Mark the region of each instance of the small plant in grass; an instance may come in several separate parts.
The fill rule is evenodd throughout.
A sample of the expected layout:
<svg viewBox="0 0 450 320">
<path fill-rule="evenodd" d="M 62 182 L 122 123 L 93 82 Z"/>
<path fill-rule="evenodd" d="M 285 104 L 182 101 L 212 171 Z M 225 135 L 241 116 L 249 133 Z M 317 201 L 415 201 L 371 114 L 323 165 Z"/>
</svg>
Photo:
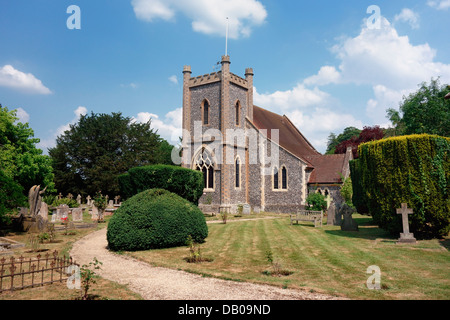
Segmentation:
<svg viewBox="0 0 450 320">
<path fill-rule="evenodd" d="M 43 242 L 50 239 L 50 237 L 49 233 L 45 232 L 41 232 L 43 233 L 38 234 L 38 236 L 37 236 L 40 244 L 41 243 L 45 243 Z"/>
<path fill-rule="evenodd" d="M 270 249 L 266 251 L 266 257 L 267 261 L 271 264 L 272 270 L 273 271 L 269 271 L 267 270 L 263 271 L 263 274 L 267 275 L 276 276 L 287 276 L 292 274 L 293 272 L 282 268 L 282 264 L 278 261 L 274 260 L 272 249 L 271 251 Z"/>
<path fill-rule="evenodd" d="M 213 259 L 207 258 L 202 256 L 201 252 L 201 248 L 199 244 L 194 241 L 191 235 L 189 235 L 187 239 L 186 244 L 188 246 L 190 255 L 189 257 L 185 259 L 187 262 L 194 263 L 202 262 L 206 261 L 209 262 L 213 261 Z"/>
<path fill-rule="evenodd" d="M 38 235 L 32 234 L 31 233 L 28 237 L 27 241 L 27 245 L 29 246 L 31 250 L 29 251 L 34 252 L 39 252 L 41 243 Z"/>
<path fill-rule="evenodd" d="M 224 224 L 225 224 L 227 223 L 228 213 L 225 211 L 220 214 L 220 215 Z"/>
<path fill-rule="evenodd" d="M 92 298 L 91 297 L 88 293 L 88 292 L 92 285 L 96 283 L 96 278 L 98 278 L 97 274 L 96 276 L 95 270 L 97 270 L 101 269 L 102 262 L 98 261 L 96 257 L 94 257 L 93 262 L 91 262 L 87 265 L 83 265 L 80 269 L 80 274 L 82 285 L 82 292 L 81 299 L 84 300 L 89 300 Z"/>
</svg>

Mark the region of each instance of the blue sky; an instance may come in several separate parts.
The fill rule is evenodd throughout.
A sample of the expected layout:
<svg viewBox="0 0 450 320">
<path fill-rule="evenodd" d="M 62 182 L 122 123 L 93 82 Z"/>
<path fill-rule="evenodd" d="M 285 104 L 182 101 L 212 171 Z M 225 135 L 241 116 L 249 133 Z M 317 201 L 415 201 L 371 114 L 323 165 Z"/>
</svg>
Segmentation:
<svg viewBox="0 0 450 320">
<path fill-rule="evenodd" d="M 171 143 L 176 143 L 181 134 L 182 72 L 184 65 L 191 65 L 194 76 L 212 72 L 215 65 L 225 51 L 226 16 L 230 18 L 228 52 L 231 59 L 231 72 L 243 76 L 246 67 L 254 68 L 255 104 L 290 118 L 319 151 L 324 152 L 329 132 L 341 133 L 346 126 L 389 125 L 384 112 L 389 107 L 397 108 L 403 95 L 415 91 L 421 82 L 440 77 L 442 83 L 450 83 L 450 0 L 367 1 L 359 0 L 327 1 L 219 0 L 70 0 L 3 0 L 0 5 L 0 103 L 10 109 L 17 109 L 21 120 L 29 123 L 45 152 L 55 145 L 55 138 L 82 114 L 120 112 L 139 121 L 152 120 L 153 127 Z M 73 14 L 66 11 L 71 4 L 80 7 L 80 29 L 68 29 L 67 21 Z M 366 11 L 373 4 L 380 10 L 376 11 Z"/>
</svg>

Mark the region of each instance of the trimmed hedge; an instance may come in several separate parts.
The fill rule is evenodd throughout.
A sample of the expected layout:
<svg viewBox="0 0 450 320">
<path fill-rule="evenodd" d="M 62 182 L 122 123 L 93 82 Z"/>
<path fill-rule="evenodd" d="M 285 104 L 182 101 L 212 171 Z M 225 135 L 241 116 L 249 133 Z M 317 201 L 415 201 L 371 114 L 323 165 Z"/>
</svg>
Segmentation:
<svg viewBox="0 0 450 320">
<path fill-rule="evenodd" d="M 126 199 L 148 189 L 155 188 L 165 189 L 172 192 L 193 203 L 197 204 L 199 199 L 203 193 L 203 174 L 202 172 L 176 166 L 164 165 L 152 165 L 148 166 L 137 167 L 129 169 L 127 173 L 119 176 L 118 179 L 121 195 Z"/>
<path fill-rule="evenodd" d="M 354 192 L 359 188 L 356 201 L 357 206 L 365 201 L 369 212 L 378 225 L 394 234 L 403 232 L 401 220 L 401 216 L 396 213 L 396 209 L 401 207 L 401 203 L 407 203 L 409 208 L 413 209 L 414 213 L 409 215 L 410 229 L 418 238 L 442 237 L 448 235 L 450 228 L 450 138 L 424 134 L 420 135 L 401 136 L 367 143 L 360 145 L 358 149 L 359 159 L 352 161 L 351 170 Z"/>
<path fill-rule="evenodd" d="M 125 201 L 112 217 L 109 222 L 107 232 L 107 240 L 110 249 L 116 251 L 132 251 L 171 247 L 185 245 L 189 234 L 195 242 L 202 243 L 209 233 L 204 216 L 197 206 L 175 194 L 163 189 L 150 189 L 136 195 Z"/>
</svg>

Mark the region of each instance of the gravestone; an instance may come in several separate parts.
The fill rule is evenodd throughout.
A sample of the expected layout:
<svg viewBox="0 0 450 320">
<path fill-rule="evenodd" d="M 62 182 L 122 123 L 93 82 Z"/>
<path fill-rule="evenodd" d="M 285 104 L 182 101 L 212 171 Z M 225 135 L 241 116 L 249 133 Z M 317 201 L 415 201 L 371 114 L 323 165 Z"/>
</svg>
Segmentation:
<svg viewBox="0 0 450 320">
<path fill-rule="evenodd" d="M 73 209 L 72 210 L 72 220 L 75 221 L 83 221 L 83 213 L 82 208 L 75 208 Z"/>
<path fill-rule="evenodd" d="M 112 207 L 110 208 L 114 207 L 114 205 L 113 200 L 109 200 L 108 207 Z"/>
<path fill-rule="evenodd" d="M 243 209 L 242 213 L 245 214 L 250 214 L 251 212 L 251 206 L 249 204 L 245 204 L 243 205 Z"/>
<path fill-rule="evenodd" d="M 114 197 L 114 205 L 117 205 L 118 203 L 119 198 L 120 200 L 120 196 L 118 195 Z"/>
<path fill-rule="evenodd" d="M 57 214 L 54 212 L 52 215 L 51 223 L 52 222 L 53 223 L 57 222 L 56 218 L 57 220 Z"/>
<path fill-rule="evenodd" d="M 57 217 L 55 217 L 59 220 L 63 219 L 68 217 L 69 209 L 68 205 L 64 204 L 61 204 L 61 205 L 57 207 Z"/>
<path fill-rule="evenodd" d="M 409 227 L 408 216 L 409 214 L 413 214 L 413 210 L 409 208 L 408 208 L 406 203 L 402 203 L 400 209 L 397 209 L 397 214 L 402 214 L 403 233 L 400 233 L 400 238 L 398 239 L 398 243 L 416 243 L 416 239 L 414 237 L 413 233 L 409 233 Z"/>
<path fill-rule="evenodd" d="M 40 216 L 42 217 L 44 221 L 48 221 L 48 205 L 44 202 L 42 202 L 41 205 L 39 213 L 39 217 Z"/>
<path fill-rule="evenodd" d="M 63 197 L 64 196 L 60 193 L 62 192 L 60 192 L 57 197 L 58 197 L 58 200 L 61 200 Z"/>
<path fill-rule="evenodd" d="M 341 225 L 341 230 L 344 231 L 357 231 L 359 230 L 358 225 L 354 219 L 353 220 L 352 215 L 354 211 L 354 209 L 349 206 L 345 203 L 344 203 L 340 209 L 340 214 L 342 214 L 343 218 Z"/>
<path fill-rule="evenodd" d="M 342 223 L 342 219 L 340 211 L 340 208 L 335 205 L 337 204 L 333 201 L 332 201 L 327 211 L 327 225 L 340 226 Z"/>
<path fill-rule="evenodd" d="M 68 199 L 71 200 L 73 199 L 73 196 L 70 192 L 67 196 Z"/>
<path fill-rule="evenodd" d="M 97 221 L 99 219 L 99 215 L 98 208 L 94 205 L 92 205 L 92 210 L 91 219 L 95 221 Z"/>
<path fill-rule="evenodd" d="M 29 191 L 28 199 L 29 205 L 30 210 L 29 213 L 32 218 L 35 218 L 38 214 L 41 206 L 42 200 L 42 199 L 41 195 L 45 192 L 46 188 L 45 188 L 41 192 L 40 187 L 40 185 L 36 185 L 32 187 L 31 187 Z"/>
<path fill-rule="evenodd" d="M 90 206 L 92 205 L 91 201 L 91 197 L 89 195 L 86 197 L 87 203 L 87 205 Z"/>
<path fill-rule="evenodd" d="M 81 196 L 79 193 L 76 199 L 77 203 L 80 204 L 81 204 Z"/>
</svg>

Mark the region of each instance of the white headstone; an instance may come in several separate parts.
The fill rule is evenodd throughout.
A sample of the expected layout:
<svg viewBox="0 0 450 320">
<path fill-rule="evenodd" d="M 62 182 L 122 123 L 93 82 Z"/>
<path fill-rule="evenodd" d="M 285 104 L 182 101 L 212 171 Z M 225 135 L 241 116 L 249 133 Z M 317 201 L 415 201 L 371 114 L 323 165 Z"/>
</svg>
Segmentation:
<svg viewBox="0 0 450 320">
<path fill-rule="evenodd" d="M 98 213 L 98 209 L 94 204 L 92 207 L 92 214 L 91 219 L 94 220 L 98 220 L 99 218 Z"/>
</svg>

